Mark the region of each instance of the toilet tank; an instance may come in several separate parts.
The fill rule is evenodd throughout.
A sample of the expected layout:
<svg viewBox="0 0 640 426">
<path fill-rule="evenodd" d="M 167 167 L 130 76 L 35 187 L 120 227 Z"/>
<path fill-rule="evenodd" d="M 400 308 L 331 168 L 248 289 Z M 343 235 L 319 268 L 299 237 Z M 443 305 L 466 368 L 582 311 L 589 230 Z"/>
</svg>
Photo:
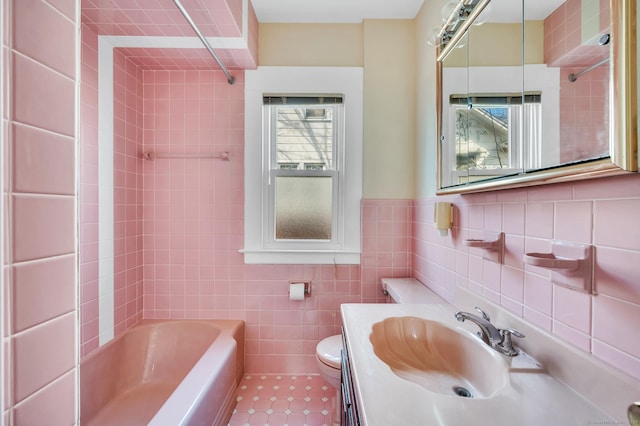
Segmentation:
<svg viewBox="0 0 640 426">
<path fill-rule="evenodd" d="M 421 282 L 414 278 L 382 278 L 381 281 L 382 288 L 388 303 L 409 304 L 447 304 L 447 302 Z"/>
</svg>

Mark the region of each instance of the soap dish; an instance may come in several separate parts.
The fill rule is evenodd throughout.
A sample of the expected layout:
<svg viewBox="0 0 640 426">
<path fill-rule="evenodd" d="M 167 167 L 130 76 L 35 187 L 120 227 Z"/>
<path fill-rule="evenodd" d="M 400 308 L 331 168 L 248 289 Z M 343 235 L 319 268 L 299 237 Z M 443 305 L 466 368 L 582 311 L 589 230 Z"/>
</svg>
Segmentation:
<svg viewBox="0 0 640 426">
<path fill-rule="evenodd" d="M 552 253 L 525 253 L 525 263 L 535 266 L 555 270 L 574 270 L 578 268 L 579 264 L 579 260 L 575 259 L 570 259 L 558 257 Z"/>
<path fill-rule="evenodd" d="M 551 253 L 524 253 L 523 260 L 526 264 L 551 270 L 553 283 L 567 288 L 592 294 L 596 294 L 593 285 L 593 246 L 586 244 L 573 243 L 558 241 L 552 241 L 552 248 Z"/>
<path fill-rule="evenodd" d="M 504 256 L 504 232 L 500 232 L 496 233 L 485 233 L 485 239 L 467 239 L 464 241 L 464 245 L 474 248 L 479 248 L 483 249 L 483 258 L 498 263 L 502 263 Z"/>
</svg>

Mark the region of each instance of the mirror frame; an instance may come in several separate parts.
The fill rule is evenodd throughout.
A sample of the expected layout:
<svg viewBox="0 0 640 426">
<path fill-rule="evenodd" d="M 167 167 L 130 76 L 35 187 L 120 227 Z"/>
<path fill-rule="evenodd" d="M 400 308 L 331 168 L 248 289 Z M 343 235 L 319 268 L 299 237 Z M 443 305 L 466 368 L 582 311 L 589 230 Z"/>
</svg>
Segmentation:
<svg viewBox="0 0 640 426">
<path fill-rule="evenodd" d="M 480 192 L 580 180 L 638 172 L 638 149 L 637 56 L 637 27 L 636 0 L 610 0 L 611 38 L 610 96 L 609 105 L 611 119 L 609 133 L 609 158 L 568 164 L 540 170 L 525 172 L 511 176 L 500 177 L 442 188 L 442 145 L 441 141 L 443 105 L 442 92 L 443 70 L 442 61 L 490 0 L 481 0 L 445 47 L 438 48 L 436 64 L 437 83 L 437 135 L 436 139 L 437 171 L 437 195 Z"/>
</svg>

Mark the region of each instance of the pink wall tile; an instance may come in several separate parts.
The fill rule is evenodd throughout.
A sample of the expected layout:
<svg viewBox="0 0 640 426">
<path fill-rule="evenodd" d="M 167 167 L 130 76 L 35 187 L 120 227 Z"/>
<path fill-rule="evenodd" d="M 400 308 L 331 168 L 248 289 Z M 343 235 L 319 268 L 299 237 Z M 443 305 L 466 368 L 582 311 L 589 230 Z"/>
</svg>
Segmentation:
<svg viewBox="0 0 640 426">
<path fill-rule="evenodd" d="M 592 208 L 592 203 L 587 201 L 582 202 L 562 202 L 556 203 L 554 223 L 555 228 L 554 235 L 555 239 L 580 243 L 591 244 L 592 226 L 593 219 Z"/>
<path fill-rule="evenodd" d="M 505 239 L 504 265 L 514 268 L 523 269 L 523 256 L 525 252 L 525 238 L 520 236 L 516 236 L 506 233 Z"/>
<path fill-rule="evenodd" d="M 554 207 L 553 203 L 528 203 L 526 207 L 526 232 L 527 236 L 543 238 L 553 238 L 553 229 Z"/>
<path fill-rule="evenodd" d="M 68 255 L 32 262 L 24 262 L 13 266 L 13 277 L 14 319 L 13 324 L 15 333 L 74 310 L 76 261 L 75 256 Z"/>
<path fill-rule="evenodd" d="M 636 251 L 613 249 L 606 247 L 598 247 L 596 255 L 594 277 L 595 275 L 596 291 L 601 294 L 606 295 L 631 302 L 636 304 L 640 304 L 640 271 L 638 267 L 640 264 L 640 251 Z"/>
<path fill-rule="evenodd" d="M 13 215 L 14 225 L 13 248 L 13 261 L 20 261 L 31 260 L 39 258 L 60 255 L 74 252 L 75 246 L 75 203 L 73 197 L 59 196 L 24 195 L 13 195 Z"/>
<path fill-rule="evenodd" d="M 574 328 L 570 327 L 559 321 L 553 321 L 553 333 L 559 337 L 579 348 L 586 352 L 591 352 L 591 338 L 589 334 L 580 332 Z"/>
<path fill-rule="evenodd" d="M 591 299 L 590 295 L 572 290 L 559 286 L 553 286 L 553 318 L 583 333 L 591 333 L 591 320 L 592 316 L 591 307 Z"/>
<path fill-rule="evenodd" d="M 49 4 L 50 4 L 72 21 L 75 21 L 76 15 L 76 9 L 77 3 L 73 0 L 47 0 Z"/>
<path fill-rule="evenodd" d="M 75 77 L 75 49 L 58 49 L 59 45 L 74 46 L 76 34 L 75 23 L 62 15 L 47 3 L 41 0 L 21 0 L 13 3 L 13 20 L 21 25 L 13 25 L 14 48 L 24 54 L 54 69 L 71 78 Z M 50 36 L 55 33 L 55 37 Z"/>
<path fill-rule="evenodd" d="M 629 337 L 635 335 L 636 331 L 636 326 L 640 317 L 640 306 L 635 304 L 603 296 L 594 299 L 593 326 L 593 337 L 628 354 L 638 358 L 640 357 L 640 340 Z"/>
<path fill-rule="evenodd" d="M 13 183 L 15 192 L 40 193 L 71 195 L 75 194 L 75 143 L 74 139 L 14 123 L 13 130 L 13 168 L 14 174 Z"/>
<path fill-rule="evenodd" d="M 552 318 L 543 314 L 538 311 L 534 309 L 529 308 L 525 306 L 524 311 L 524 318 L 530 322 L 534 325 L 544 330 L 548 331 L 552 331 Z"/>
<path fill-rule="evenodd" d="M 25 400 L 15 408 L 14 416 L 15 420 L 15 424 L 33 425 L 54 424 L 73 424 L 76 420 L 76 405 L 75 390 L 76 380 L 75 373 L 71 371 L 49 384 L 49 385 Z"/>
<path fill-rule="evenodd" d="M 594 241 L 596 245 L 630 249 L 631 250 L 640 250 L 640 226 L 636 226 L 632 225 L 637 219 L 638 208 L 640 208 L 640 198 L 638 199 L 608 200 L 600 200 L 595 202 L 595 224 Z"/>
<path fill-rule="evenodd" d="M 638 358 L 627 353 L 619 350 L 596 339 L 593 339 L 592 346 L 592 351 L 593 355 L 614 366 L 626 373 L 634 377 L 640 377 L 640 362 Z"/>
<path fill-rule="evenodd" d="M 75 335 L 74 328 L 75 315 L 71 313 L 37 327 L 32 328 L 14 337 L 13 353 L 14 357 L 14 389 L 16 402 L 21 401 L 33 393 L 74 368 L 75 360 Z"/>
<path fill-rule="evenodd" d="M 528 307 L 548 316 L 550 316 L 552 312 L 552 300 L 553 288 L 549 279 L 532 273 L 526 273 L 525 276 L 524 297 L 525 305 Z"/>
<path fill-rule="evenodd" d="M 12 59 L 13 63 L 14 91 L 12 102 L 13 117 L 16 121 L 65 135 L 75 136 L 75 88 L 73 80 L 53 72 L 44 66 L 26 57 L 14 53 Z"/>
<path fill-rule="evenodd" d="M 512 313 L 520 317 L 524 317 L 524 308 L 522 304 L 514 301 L 502 295 L 499 303 L 503 308 Z"/>
<path fill-rule="evenodd" d="M 503 271 L 501 289 L 501 294 L 513 300 L 522 304 L 524 301 L 524 271 L 504 266 Z"/>
<path fill-rule="evenodd" d="M 485 206 L 484 213 L 484 224 L 483 229 L 486 231 L 498 231 L 502 230 L 503 222 L 503 213 L 501 204 L 494 204 Z"/>
<path fill-rule="evenodd" d="M 525 203 L 507 203 L 503 205 L 503 229 L 506 234 L 524 235 L 525 227 Z"/>
</svg>

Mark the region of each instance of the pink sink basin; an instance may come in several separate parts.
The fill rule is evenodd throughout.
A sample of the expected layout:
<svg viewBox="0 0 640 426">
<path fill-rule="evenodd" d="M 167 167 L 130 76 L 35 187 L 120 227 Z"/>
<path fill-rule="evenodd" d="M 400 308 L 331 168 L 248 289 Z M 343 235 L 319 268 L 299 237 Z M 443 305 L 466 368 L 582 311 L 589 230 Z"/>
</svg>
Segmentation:
<svg viewBox="0 0 640 426">
<path fill-rule="evenodd" d="M 481 340 L 464 330 L 452 328 L 439 322 L 413 317 L 391 317 L 373 325 L 370 339 L 377 357 L 386 364 L 399 377 L 417 384 L 432 392 L 455 397 L 478 398 L 489 398 L 496 394 L 508 384 L 509 380 L 508 364 L 502 355 L 487 346 Z"/>
</svg>

